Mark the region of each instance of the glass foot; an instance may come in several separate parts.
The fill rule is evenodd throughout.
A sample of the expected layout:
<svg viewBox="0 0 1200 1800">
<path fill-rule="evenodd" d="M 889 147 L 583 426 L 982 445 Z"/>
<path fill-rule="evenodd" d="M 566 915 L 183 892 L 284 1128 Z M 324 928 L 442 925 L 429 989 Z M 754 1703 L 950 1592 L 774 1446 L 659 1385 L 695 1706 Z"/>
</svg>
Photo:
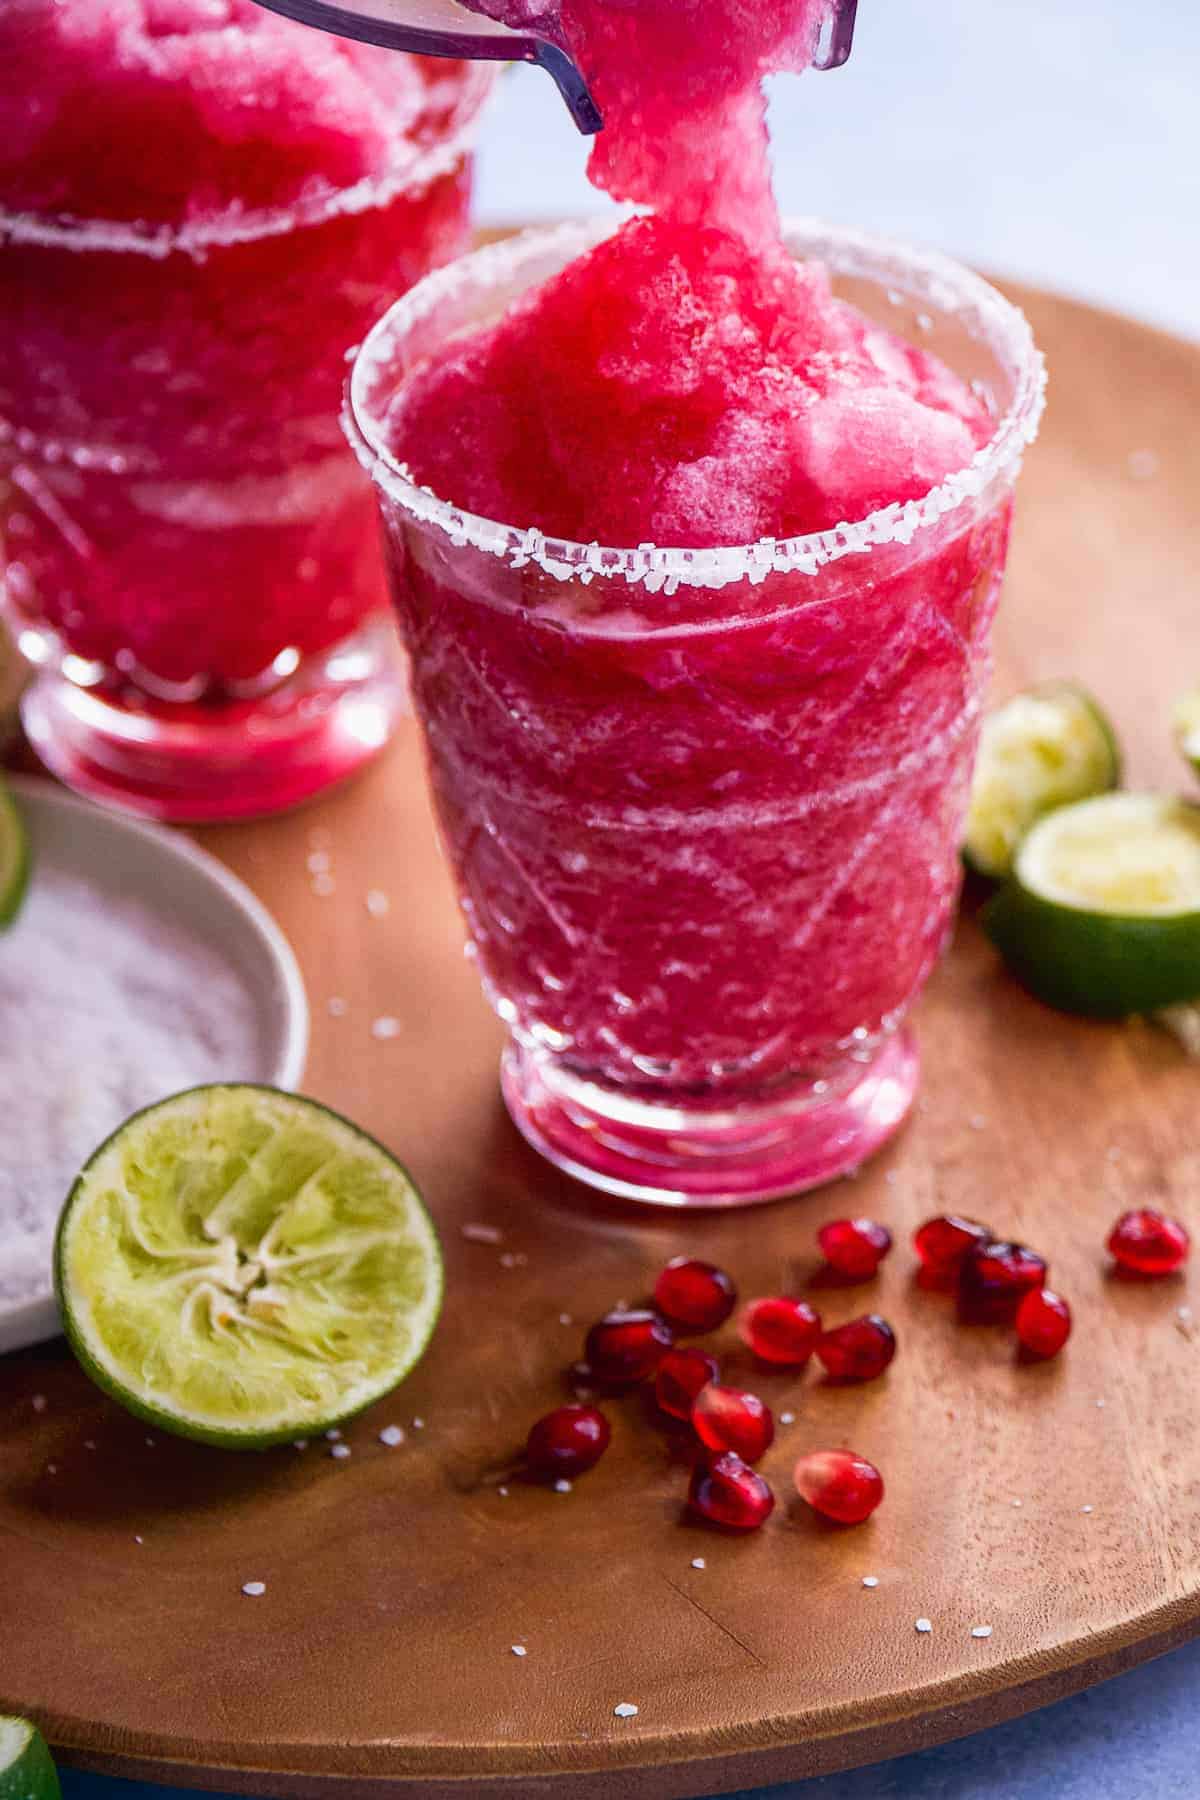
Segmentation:
<svg viewBox="0 0 1200 1800">
<path fill-rule="evenodd" d="M 358 770 L 384 747 L 405 704 L 405 680 L 390 620 L 376 618 L 338 646 L 300 662 L 294 672 L 267 693 L 218 704 L 123 704 L 107 692 L 80 687 L 56 672 L 43 671 L 26 692 L 21 707 L 25 733 L 46 767 L 70 788 L 101 803 L 153 819 L 193 823 L 245 819 L 294 807 Z"/>
<path fill-rule="evenodd" d="M 886 1039 L 870 1062 L 849 1062 L 817 1091 L 813 1083 L 745 1105 L 688 1109 L 631 1099 L 619 1090 L 580 1079 L 546 1053 L 510 1045 L 504 1055 L 500 1082 L 509 1113 L 528 1142 L 556 1166 L 595 1189 L 652 1204 L 682 1207 L 729 1207 L 760 1202 L 808 1190 L 856 1168 L 894 1135 L 912 1105 L 919 1079 L 919 1057 L 913 1033 L 905 1028 Z"/>
</svg>

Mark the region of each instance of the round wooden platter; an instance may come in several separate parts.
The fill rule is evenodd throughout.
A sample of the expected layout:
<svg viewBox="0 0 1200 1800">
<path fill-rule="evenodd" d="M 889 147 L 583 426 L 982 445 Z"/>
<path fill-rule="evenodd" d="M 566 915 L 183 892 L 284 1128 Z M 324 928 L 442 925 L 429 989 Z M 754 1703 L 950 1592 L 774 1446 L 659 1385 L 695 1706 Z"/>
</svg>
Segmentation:
<svg viewBox="0 0 1200 1800">
<path fill-rule="evenodd" d="M 1130 1287 L 1106 1276 L 1102 1237 L 1121 1207 L 1148 1199 L 1200 1225 L 1197 1069 L 1156 1029 L 1093 1027 L 1047 1013 L 1004 979 L 968 915 L 919 1012 L 925 1093 L 910 1127 L 856 1182 L 767 1208 L 703 1219 L 605 1206 L 528 1153 L 503 1115 L 495 1085 L 499 1032 L 477 992 L 427 811 L 412 727 L 367 777 L 298 816 L 204 835 L 273 907 L 304 963 L 316 1022 L 307 1088 L 379 1134 L 411 1165 L 442 1227 L 448 1301 L 431 1353 L 402 1390 L 346 1431 L 351 1458 L 332 1460 L 326 1444 L 239 1457 L 148 1435 L 97 1395 L 58 1343 L 0 1362 L 0 1709 L 34 1713 L 69 1761 L 130 1775 L 240 1791 L 303 1795 L 391 1786 L 407 1795 L 685 1797 L 832 1770 L 931 1744 L 1042 1704 L 1185 1640 L 1200 1627 L 1200 1351 L 1184 1281 Z M 1063 300 L 1025 294 L 1054 377 L 1046 429 L 1026 472 L 999 649 L 1003 682 L 1077 674 L 1112 704 L 1136 781 L 1182 781 L 1165 729 L 1171 698 L 1200 672 L 1200 350 Z M 663 1260 L 685 1248 L 727 1264 L 748 1294 L 810 1283 L 816 1225 L 851 1208 L 889 1221 L 899 1246 L 876 1285 L 821 1294 L 834 1322 L 874 1306 L 895 1322 L 901 1351 L 887 1379 L 859 1391 L 751 1371 L 728 1332 L 719 1342 L 727 1371 L 794 1415 L 764 1463 L 780 1505 L 759 1536 L 735 1542 L 683 1522 L 686 1471 L 635 1399 L 612 1404 L 612 1452 L 567 1495 L 503 1478 L 530 1420 L 557 1400 L 586 1322 L 617 1300 L 643 1295 Z M 1076 1336 L 1059 1364 L 1019 1367 L 1006 1333 L 957 1329 L 947 1303 L 913 1286 L 910 1229 L 941 1207 L 977 1215 L 1042 1247 L 1077 1312 Z M 806 1448 L 847 1442 L 877 1460 L 887 1477 L 887 1503 L 865 1529 L 826 1530 L 789 1494 L 792 1458 Z M 315 895 L 305 859 L 327 847 L 336 891 Z M 408 1432 L 393 1450 L 377 1434 L 392 1421 Z M 367 911 L 369 889 L 388 895 L 387 917 Z M 396 1018 L 399 1035 L 377 1039 L 371 1021 Z"/>
</svg>

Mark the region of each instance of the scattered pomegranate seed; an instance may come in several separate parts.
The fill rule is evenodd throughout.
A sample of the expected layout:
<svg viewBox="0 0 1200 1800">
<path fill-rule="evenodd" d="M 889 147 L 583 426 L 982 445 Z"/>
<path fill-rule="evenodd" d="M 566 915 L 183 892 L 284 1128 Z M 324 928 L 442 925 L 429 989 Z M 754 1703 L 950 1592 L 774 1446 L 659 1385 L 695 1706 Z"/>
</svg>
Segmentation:
<svg viewBox="0 0 1200 1800">
<path fill-rule="evenodd" d="M 597 1408 L 584 1405 L 565 1405 L 543 1416 L 531 1427 L 526 1444 L 526 1462 L 530 1471 L 539 1477 L 554 1479 L 582 1474 L 598 1461 L 609 1445 L 611 1433 L 607 1419 Z"/>
<path fill-rule="evenodd" d="M 659 1407 L 673 1418 L 690 1422 L 694 1402 L 700 1391 L 719 1378 L 719 1367 L 715 1358 L 698 1348 L 688 1347 L 669 1350 L 659 1364 L 655 1379 L 655 1395 Z"/>
<path fill-rule="evenodd" d="M 730 1315 L 736 1303 L 737 1291 L 730 1277 L 714 1265 L 697 1259 L 678 1257 L 669 1262 L 659 1276 L 654 1291 L 655 1306 L 680 1334 L 709 1332 L 718 1328 Z"/>
<path fill-rule="evenodd" d="M 759 1460 L 774 1440 L 775 1430 L 772 1412 L 757 1395 L 712 1383 L 705 1387 L 697 1397 L 692 1413 L 692 1423 L 702 1442 L 710 1449 L 720 1452 L 730 1451 L 751 1465 Z"/>
<path fill-rule="evenodd" d="M 674 1334 L 669 1325 L 654 1312 L 647 1310 L 613 1310 L 591 1327 L 586 1337 L 584 1358 L 595 1380 L 605 1386 L 630 1386 L 653 1375 L 666 1352 L 674 1346 Z"/>
<path fill-rule="evenodd" d="M 1024 1296 L 1042 1287 L 1047 1279 L 1047 1264 L 1040 1255 L 1024 1246 L 1006 1241 L 994 1241 L 972 1248 L 963 1259 L 958 1282 L 959 1315 L 968 1323 L 1011 1323 Z"/>
<path fill-rule="evenodd" d="M 892 1327 L 878 1314 L 868 1314 L 823 1334 L 816 1345 L 816 1353 L 832 1379 L 847 1382 L 868 1381 L 881 1375 L 891 1362 L 896 1352 L 896 1339 Z"/>
<path fill-rule="evenodd" d="M 1107 1240 L 1107 1247 L 1120 1269 L 1140 1275 L 1154 1277 L 1173 1273 L 1184 1264 L 1190 1254 L 1190 1237 L 1183 1224 L 1149 1207 L 1125 1212 L 1116 1222 Z"/>
<path fill-rule="evenodd" d="M 885 1491 L 882 1477 L 873 1464 L 853 1452 L 842 1450 L 817 1451 L 801 1458 L 795 1466 L 794 1479 L 798 1494 L 819 1514 L 838 1523 L 852 1525 L 864 1522 L 881 1502 Z"/>
<path fill-rule="evenodd" d="M 1046 1287 L 1030 1291 L 1020 1303 L 1016 1316 L 1016 1333 L 1021 1346 L 1028 1354 L 1044 1359 L 1055 1357 L 1066 1344 L 1072 1329 L 1071 1311 L 1067 1301 Z"/>
<path fill-rule="evenodd" d="M 740 1335 L 754 1354 L 763 1362 L 787 1366 L 799 1366 L 809 1359 L 822 1330 L 820 1315 L 804 1300 L 789 1295 L 754 1299 L 743 1311 L 739 1324 Z"/>
<path fill-rule="evenodd" d="M 957 1277 L 963 1260 L 969 1251 L 990 1241 L 992 1235 L 985 1225 L 957 1215 L 940 1215 L 925 1221 L 914 1234 L 913 1244 L 925 1269 L 933 1276 L 950 1280 Z"/>
<path fill-rule="evenodd" d="M 850 1281 L 864 1281 L 874 1276 L 880 1263 L 892 1248 L 892 1235 L 885 1226 L 865 1218 L 835 1220 L 823 1226 L 818 1233 L 818 1245 L 827 1262 L 836 1273 Z"/>
<path fill-rule="evenodd" d="M 693 1475 L 689 1492 L 689 1505 L 695 1513 L 710 1523 L 734 1531 L 750 1531 L 760 1528 L 774 1509 L 774 1494 L 765 1479 L 733 1453 L 727 1452 L 697 1466 Z"/>
</svg>

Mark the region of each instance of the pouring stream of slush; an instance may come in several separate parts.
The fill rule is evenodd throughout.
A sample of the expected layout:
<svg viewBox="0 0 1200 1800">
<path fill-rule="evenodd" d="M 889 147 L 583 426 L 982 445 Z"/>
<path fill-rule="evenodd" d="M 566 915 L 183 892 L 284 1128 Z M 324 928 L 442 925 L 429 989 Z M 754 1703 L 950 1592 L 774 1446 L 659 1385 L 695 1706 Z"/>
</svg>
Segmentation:
<svg viewBox="0 0 1200 1800">
<path fill-rule="evenodd" d="M 591 135 L 601 128 L 603 119 L 582 74 L 545 20 L 538 31 L 528 28 L 517 30 L 451 0 L 290 0 L 258 0 L 274 12 L 340 36 L 403 51 L 465 59 L 532 62 L 544 68 L 552 76 L 580 132 Z M 829 0 L 814 58 L 814 67 L 824 70 L 837 68 L 847 60 L 852 47 L 857 0 Z"/>
</svg>

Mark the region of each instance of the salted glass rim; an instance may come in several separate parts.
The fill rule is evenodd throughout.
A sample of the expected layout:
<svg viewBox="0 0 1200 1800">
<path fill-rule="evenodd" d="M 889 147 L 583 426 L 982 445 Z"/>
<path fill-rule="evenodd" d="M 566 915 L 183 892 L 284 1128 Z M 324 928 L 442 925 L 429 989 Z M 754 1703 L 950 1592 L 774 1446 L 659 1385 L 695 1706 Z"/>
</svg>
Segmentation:
<svg viewBox="0 0 1200 1800">
<path fill-rule="evenodd" d="M 559 581 L 590 581 L 598 576 L 671 592 L 680 587 L 719 588 L 744 578 L 755 585 L 776 574 L 812 574 L 843 557 L 892 543 L 909 544 L 919 531 L 983 494 L 999 475 L 1015 473 L 1042 420 L 1046 382 L 1045 363 L 1023 311 L 980 276 L 940 252 L 913 248 L 896 239 L 802 215 L 782 222 L 787 249 L 828 262 L 833 272 L 899 288 L 907 301 L 923 301 L 960 320 L 973 340 L 986 343 L 1013 382 L 1013 395 L 989 439 L 963 468 L 949 474 L 922 498 L 877 509 L 862 519 L 791 538 L 704 549 L 649 544 L 620 548 L 548 536 L 539 530 L 508 525 L 458 508 L 418 482 L 388 446 L 368 396 L 385 371 L 397 341 L 463 286 L 494 287 L 518 278 L 523 264 L 562 251 L 566 259 L 596 245 L 620 226 L 620 216 L 529 230 L 481 248 L 422 278 L 381 317 L 359 348 L 348 381 L 343 423 L 358 459 L 380 489 L 413 519 L 442 531 L 455 548 L 473 547 L 519 568 L 532 565 Z"/>
<path fill-rule="evenodd" d="M 341 188 L 325 183 L 285 204 L 244 209 L 234 201 L 208 220 L 175 222 L 106 219 L 61 212 L 41 213 L 0 208 L 0 241 L 46 248 L 138 254 L 161 260 L 176 252 L 202 257 L 209 251 L 281 235 L 338 217 L 355 215 L 386 205 L 404 193 L 421 193 L 452 168 L 474 145 L 485 103 L 495 81 L 495 71 L 491 65 L 472 63 L 466 69 L 460 101 L 454 109 L 451 134 L 423 149 L 394 155 L 385 169 Z"/>
</svg>

